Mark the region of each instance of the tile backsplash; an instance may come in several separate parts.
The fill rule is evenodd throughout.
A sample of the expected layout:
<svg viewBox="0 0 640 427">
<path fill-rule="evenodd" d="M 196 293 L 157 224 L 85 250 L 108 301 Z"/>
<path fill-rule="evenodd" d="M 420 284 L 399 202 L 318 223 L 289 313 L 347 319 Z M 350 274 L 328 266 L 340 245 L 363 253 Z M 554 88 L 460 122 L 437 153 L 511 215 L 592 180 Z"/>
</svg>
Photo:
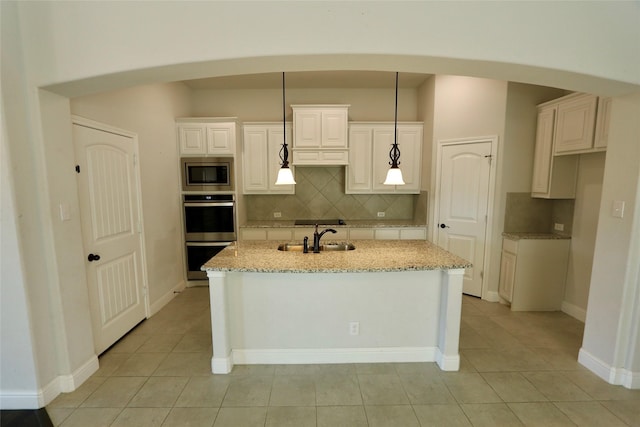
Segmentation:
<svg viewBox="0 0 640 427">
<path fill-rule="evenodd" d="M 281 212 L 281 217 L 277 220 L 311 219 L 322 219 L 339 218 L 347 220 L 413 220 L 426 223 L 426 192 L 419 195 L 391 194 L 345 194 L 345 167 L 297 167 L 295 171 L 296 187 L 294 195 L 245 195 L 245 201 L 247 212 L 247 220 L 254 221 L 274 221 L 274 212 Z M 378 218 L 377 212 L 385 212 L 385 218 Z"/>
<path fill-rule="evenodd" d="M 572 229 L 574 206 L 574 200 L 562 199 L 553 200 L 549 199 L 532 198 L 530 193 L 506 193 L 506 200 L 504 226 L 504 232 L 520 232 L 543 233 L 556 232 L 554 229 L 554 224 L 559 223 L 564 225 L 564 230 L 560 233 L 571 235 Z"/>
</svg>

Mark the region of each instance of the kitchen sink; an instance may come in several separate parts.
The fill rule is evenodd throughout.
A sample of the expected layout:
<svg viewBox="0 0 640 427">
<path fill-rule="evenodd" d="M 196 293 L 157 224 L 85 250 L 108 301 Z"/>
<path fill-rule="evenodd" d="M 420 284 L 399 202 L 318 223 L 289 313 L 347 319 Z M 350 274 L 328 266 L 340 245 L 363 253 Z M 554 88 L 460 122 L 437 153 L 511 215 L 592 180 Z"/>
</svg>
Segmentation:
<svg viewBox="0 0 640 427">
<path fill-rule="evenodd" d="M 332 242 L 319 245 L 319 251 L 349 251 L 357 249 L 352 243 L 341 242 L 337 243 Z M 280 251 L 298 251 L 302 252 L 304 248 L 303 243 L 284 243 L 279 245 L 277 249 Z M 313 250 L 311 244 L 309 248 L 310 254 Z"/>
</svg>

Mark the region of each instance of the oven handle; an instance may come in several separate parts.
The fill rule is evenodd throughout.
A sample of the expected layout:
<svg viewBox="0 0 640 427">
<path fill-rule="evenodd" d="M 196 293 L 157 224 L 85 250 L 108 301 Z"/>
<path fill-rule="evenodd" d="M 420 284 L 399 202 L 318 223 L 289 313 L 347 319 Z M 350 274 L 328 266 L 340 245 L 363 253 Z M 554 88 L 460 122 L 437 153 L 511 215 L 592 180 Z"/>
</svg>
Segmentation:
<svg viewBox="0 0 640 427">
<path fill-rule="evenodd" d="M 186 242 L 186 246 L 197 247 L 209 247 L 228 246 L 230 245 L 234 242 Z"/>
<path fill-rule="evenodd" d="M 234 206 L 234 202 L 206 202 L 202 203 L 194 202 L 188 202 L 183 204 L 186 207 L 232 207 Z"/>
</svg>

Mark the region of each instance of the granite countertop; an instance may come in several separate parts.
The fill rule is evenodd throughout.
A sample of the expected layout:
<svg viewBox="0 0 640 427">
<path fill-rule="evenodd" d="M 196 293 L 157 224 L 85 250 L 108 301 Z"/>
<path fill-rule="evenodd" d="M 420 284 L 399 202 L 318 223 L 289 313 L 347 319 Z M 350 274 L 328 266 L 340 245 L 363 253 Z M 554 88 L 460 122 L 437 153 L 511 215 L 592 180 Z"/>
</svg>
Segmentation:
<svg viewBox="0 0 640 427">
<path fill-rule="evenodd" d="M 296 251 L 285 252 L 276 250 L 279 242 L 269 241 L 239 241 L 225 248 L 203 266 L 201 270 L 212 271 L 236 272 L 293 273 L 336 273 L 359 272 L 387 272 L 452 269 L 471 267 L 469 262 L 446 251 L 427 241 L 421 240 L 356 240 L 349 242 L 354 244 L 357 249 L 350 251 L 328 251 L 315 254 Z M 329 239 L 322 243 L 329 243 Z"/>
<path fill-rule="evenodd" d="M 554 240 L 563 239 L 571 239 L 571 236 L 567 235 L 552 233 L 543 233 L 521 232 L 503 232 L 502 235 L 505 238 L 512 240 L 541 239 L 556 239 Z"/>
<path fill-rule="evenodd" d="M 409 227 L 426 227 L 426 223 L 417 223 L 411 220 L 389 220 L 385 221 L 365 220 L 345 220 L 346 224 L 342 225 L 327 225 L 319 224 L 324 228 L 328 227 L 333 228 L 376 228 Z M 295 225 L 293 220 L 281 220 L 279 221 L 248 221 L 244 224 L 239 226 L 241 228 L 312 228 L 314 225 Z"/>
</svg>

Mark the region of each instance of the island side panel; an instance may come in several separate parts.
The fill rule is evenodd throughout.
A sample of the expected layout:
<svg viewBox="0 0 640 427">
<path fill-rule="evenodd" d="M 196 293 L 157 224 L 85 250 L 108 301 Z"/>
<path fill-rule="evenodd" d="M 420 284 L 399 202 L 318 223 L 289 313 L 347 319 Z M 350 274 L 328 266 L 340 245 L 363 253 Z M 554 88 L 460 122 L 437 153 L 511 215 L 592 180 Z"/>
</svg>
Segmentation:
<svg viewBox="0 0 640 427">
<path fill-rule="evenodd" d="M 230 272 L 227 277 L 233 277 L 228 292 L 230 332 L 234 363 L 333 363 L 435 361 L 438 350 L 440 333 L 442 272 L 438 270 L 362 273 L 252 273 Z M 350 335 L 350 322 L 359 322 L 359 335 Z"/>
<path fill-rule="evenodd" d="M 218 374 L 226 374 L 232 371 L 233 366 L 232 351 L 230 343 L 229 324 L 227 290 L 228 284 L 227 273 L 215 271 L 208 271 L 210 305 L 212 328 L 213 355 L 211 364 L 213 373 Z"/>
<path fill-rule="evenodd" d="M 442 289 L 440 307 L 440 319 L 439 323 L 440 327 L 439 333 L 437 361 L 440 368 L 445 371 L 458 371 L 460 365 L 459 344 L 463 279 L 464 269 L 442 270 Z"/>
</svg>

